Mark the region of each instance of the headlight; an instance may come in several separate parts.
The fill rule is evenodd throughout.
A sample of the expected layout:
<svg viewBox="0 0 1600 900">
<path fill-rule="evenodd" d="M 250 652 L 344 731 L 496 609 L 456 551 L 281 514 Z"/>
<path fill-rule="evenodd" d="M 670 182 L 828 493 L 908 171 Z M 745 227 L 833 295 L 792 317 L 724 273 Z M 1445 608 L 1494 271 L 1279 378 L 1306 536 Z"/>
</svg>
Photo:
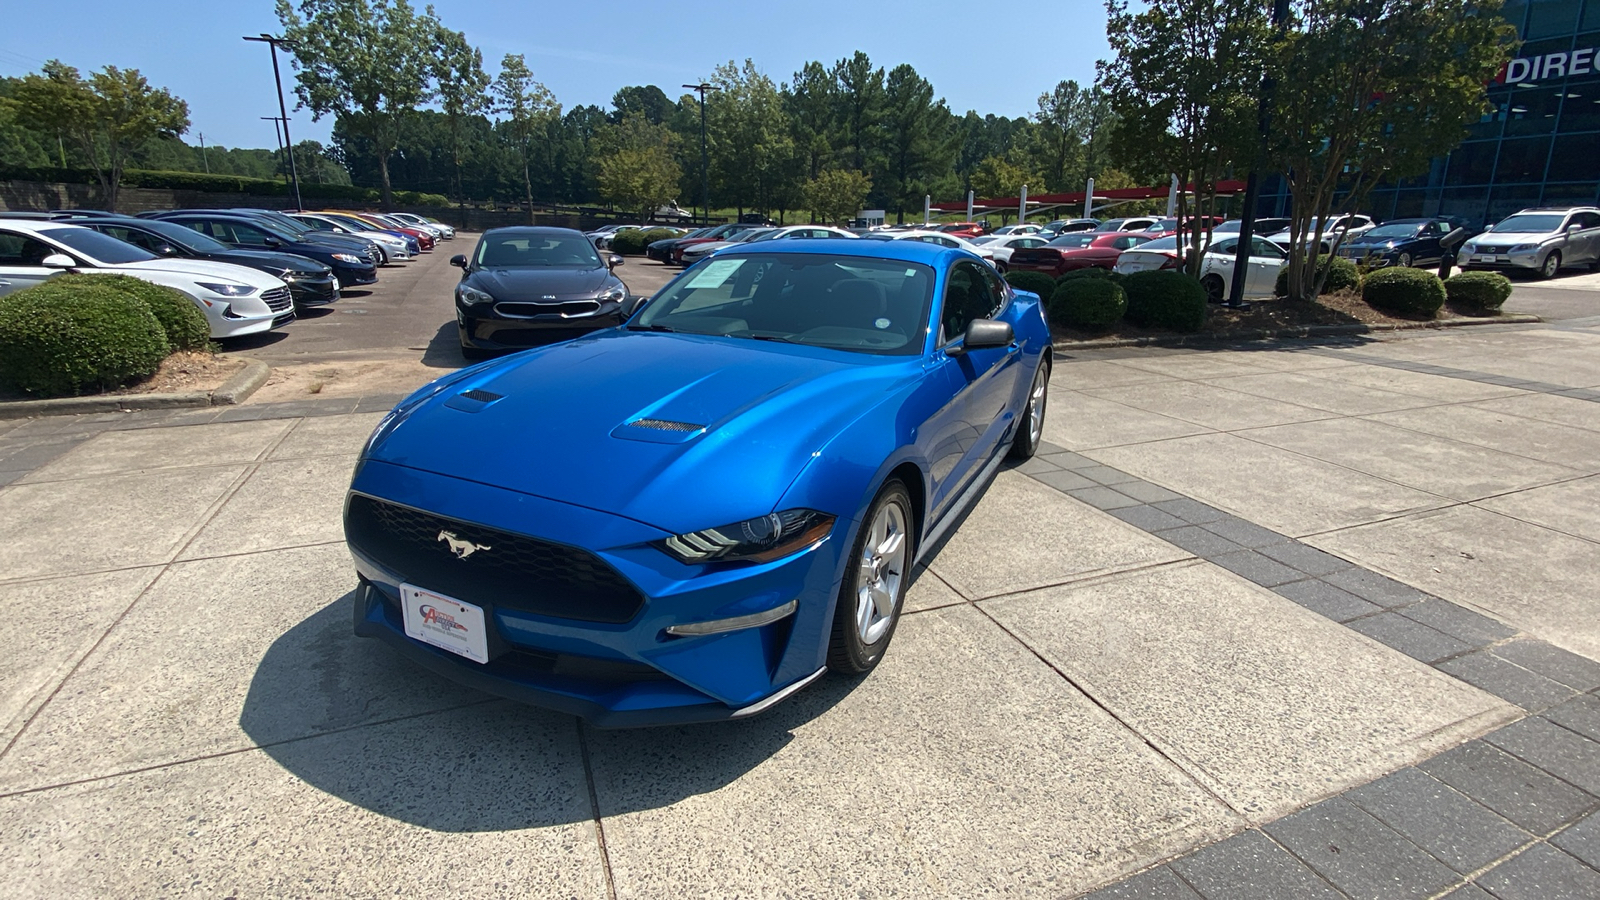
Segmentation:
<svg viewBox="0 0 1600 900">
<path fill-rule="evenodd" d="M 1461 252 L 1468 253 L 1473 253 L 1477 252 L 1477 245 L 1471 242 L 1467 242 L 1461 246 Z"/>
<path fill-rule="evenodd" d="M 796 509 L 771 514 L 728 525 L 677 535 L 658 542 L 657 546 L 681 561 L 689 564 L 740 560 L 767 562 L 793 553 L 819 541 L 827 535 L 835 520 L 834 516 L 808 509 Z"/>
<path fill-rule="evenodd" d="M 627 293 L 626 288 L 621 285 L 617 285 L 606 291 L 599 299 L 603 302 L 620 302 L 626 299 Z"/>
<path fill-rule="evenodd" d="M 1512 253 L 1519 253 L 1530 252 L 1538 249 L 1539 244 L 1533 243 L 1526 243 L 1513 246 L 1510 251 Z"/>
<path fill-rule="evenodd" d="M 367 261 L 353 254 L 345 253 L 333 253 L 331 258 L 345 263 L 355 265 L 362 265 Z"/>
<path fill-rule="evenodd" d="M 196 282 L 195 284 L 199 287 L 224 296 L 235 297 L 248 296 L 256 292 L 256 288 L 245 285 L 229 283 L 216 283 Z"/>
<path fill-rule="evenodd" d="M 458 302 L 466 306 L 494 302 L 494 298 L 490 294 L 469 286 L 458 286 L 457 295 Z"/>
</svg>

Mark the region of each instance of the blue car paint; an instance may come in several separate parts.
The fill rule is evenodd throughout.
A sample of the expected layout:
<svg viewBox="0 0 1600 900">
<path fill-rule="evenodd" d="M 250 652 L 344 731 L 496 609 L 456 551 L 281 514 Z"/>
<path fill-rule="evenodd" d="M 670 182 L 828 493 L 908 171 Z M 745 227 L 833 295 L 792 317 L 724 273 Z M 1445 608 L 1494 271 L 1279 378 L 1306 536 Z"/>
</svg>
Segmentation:
<svg viewBox="0 0 1600 900">
<path fill-rule="evenodd" d="M 477 365 L 438 380 L 399 404 L 375 432 L 353 478 L 352 491 L 451 518 L 587 549 L 639 588 L 648 600 L 631 622 L 616 625 L 489 609 L 496 633 L 516 649 L 646 665 L 670 677 L 620 685 L 552 675 L 529 676 L 496 659 L 483 666 L 405 637 L 397 608 L 400 578 L 351 544 L 364 589 L 356 605 L 357 633 L 382 638 L 418 663 L 481 689 L 584 716 L 599 725 L 630 725 L 722 719 L 816 673 L 825 662 L 838 590 L 860 525 L 876 493 L 897 468 L 908 476 L 925 538 L 960 511 L 955 502 L 1003 455 L 1050 339 L 1038 297 L 1016 290 L 997 318 L 1013 325 L 1014 345 L 950 356 L 936 345 L 947 272 L 956 261 L 977 259 L 963 251 L 922 244 L 813 240 L 751 248 L 749 254 L 802 253 L 899 259 L 935 268 L 934 297 L 921 354 L 889 356 L 725 337 L 609 330 Z M 830 536 L 805 551 L 768 563 L 687 565 L 651 545 L 659 538 L 802 506 L 838 516 Z M 798 598 L 795 615 L 763 627 L 699 637 L 666 637 L 666 626 L 769 610 Z M 627 422 L 647 415 L 705 425 L 685 441 L 634 440 L 618 434 Z M 489 402 L 462 400 L 473 389 L 502 395 Z"/>
</svg>

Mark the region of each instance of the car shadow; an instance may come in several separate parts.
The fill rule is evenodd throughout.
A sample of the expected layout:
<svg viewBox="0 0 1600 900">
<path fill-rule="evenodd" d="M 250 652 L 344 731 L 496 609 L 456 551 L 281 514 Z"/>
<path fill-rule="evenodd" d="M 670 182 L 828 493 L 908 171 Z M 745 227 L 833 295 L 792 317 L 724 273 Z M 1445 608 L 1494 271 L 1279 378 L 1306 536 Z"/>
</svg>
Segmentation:
<svg viewBox="0 0 1600 900">
<path fill-rule="evenodd" d="M 443 369 L 458 369 L 478 361 L 468 359 L 462 354 L 456 321 L 452 319 L 442 324 L 424 349 L 421 361 L 425 366 Z"/>
<path fill-rule="evenodd" d="M 266 332 L 243 336 L 224 339 L 217 343 L 222 353 L 246 352 L 263 349 L 284 340 L 288 337 L 284 329 L 281 328 Z"/>
<path fill-rule="evenodd" d="M 852 693 L 861 679 L 830 675 L 759 717 L 732 722 L 627 730 L 594 729 L 569 716 L 505 701 L 459 686 L 407 662 L 379 641 L 355 637 L 352 625 L 354 590 L 293 626 L 271 644 L 257 666 L 238 723 L 257 746 L 292 776 L 321 791 L 376 814 L 437 831 L 461 833 L 502 831 L 593 821 L 589 777 L 616 790 L 597 790 L 603 816 L 656 808 L 723 788 L 776 754 L 794 739 L 793 732 Z"/>
<path fill-rule="evenodd" d="M 340 299 L 368 297 L 372 295 L 373 291 L 369 289 L 344 289 L 342 288 L 340 292 Z"/>
<path fill-rule="evenodd" d="M 322 305 L 314 307 L 296 309 L 296 318 L 300 320 L 313 319 L 319 319 L 333 314 L 338 311 L 333 305 Z"/>
</svg>

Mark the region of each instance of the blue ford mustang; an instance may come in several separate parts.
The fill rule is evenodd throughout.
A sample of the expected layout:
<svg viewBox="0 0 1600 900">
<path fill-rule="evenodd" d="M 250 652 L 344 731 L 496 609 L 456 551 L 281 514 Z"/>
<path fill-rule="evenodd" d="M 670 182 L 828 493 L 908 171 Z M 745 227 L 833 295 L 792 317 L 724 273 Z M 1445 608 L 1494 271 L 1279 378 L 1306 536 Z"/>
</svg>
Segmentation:
<svg viewBox="0 0 1600 900">
<path fill-rule="evenodd" d="M 717 254 L 688 269 L 617 327 L 461 370 L 412 394 L 383 419 L 362 453 L 345 506 L 345 530 L 360 578 L 354 626 L 430 669 L 488 692 L 582 716 L 601 726 L 626 726 L 738 718 L 765 710 L 830 671 L 856 675 L 874 668 L 891 642 L 913 566 L 978 494 L 1002 459 L 1031 457 L 1041 434 L 1052 351 L 1038 296 L 1013 290 L 970 252 L 921 243 L 814 240 L 762 244 Z"/>
</svg>

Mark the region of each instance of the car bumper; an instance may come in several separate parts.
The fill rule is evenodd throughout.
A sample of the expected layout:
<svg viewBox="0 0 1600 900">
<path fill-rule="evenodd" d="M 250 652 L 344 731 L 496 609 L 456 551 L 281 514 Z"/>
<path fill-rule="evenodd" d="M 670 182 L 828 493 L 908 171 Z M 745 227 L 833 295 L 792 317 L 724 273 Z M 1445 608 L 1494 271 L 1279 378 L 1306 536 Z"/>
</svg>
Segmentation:
<svg viewBox="0 0 1600 900">
<path fill-rule="evenodd" d="M 576 338 L 595 331 L 620 325 L 626 320 L 618 303 L 604 305 L 598 313 L 591 316 L 564 318 L 558 315 L 538 316 L 527 318 L 507 318 L 475 316 L 458 308 L 458 325 L 462 334 L 464 345 L 486 350 L 503 350 L 524 349 Z"/>
<path fill-rule="evenodd" d="M 1543 252 L 1536 251 L 1512 254 L 1506 253 L 1487 253 L 1480 250 L 1469 254 L 1465 253 L 1460 254 L 1458 264 L 1464 268 L 1480 268 L 1537 270 L 1543 262 Z"/>
<path fill-rule="evenodd" d="M 665 534 L 631 520 L 464 480 L 370 460 L 359 465 L 345 513 L 349 546 L 360 578 L 354 624 L 357 635 L 382 639 L 413 661 L 451 679 L 503 697 L 580 716 L 601 727 L 620 727 L 726 720 L 759 713 L 822 673 L 844 541 L 839 533 L 806 551 L 772 563 L 707 568 L 684 566 L 647 544 Z M 421 533 L 416 550 L 397 555 L 394 547 L 369 539 L 350 511 L 356 497 L 390 499 L 433 518 L 501 532 L 491 545 L 505 545 L 506 533 L 584 550 L 617 572 L 643 599 L 626 622 L 597 622 L 550 613 L 550 604 L 566 602 L 546 591 L 533 600 L 546 606 L 540 613 L 511 607 L 523 599 L 501 594 L 497 600 L 473 593 L 471 560 L 455 560 L 446 546 Z M 407 636 L 399 602 L 402 582 L 482 606 L 490 650 L 488 663 L 479 663 Z M 758 626 L 698 636 L 668 636 L 669 625 L 719 620 L 777 608 L 797 600 L 793 614 Z"/>
<path fill-rule="evenodd" d="M 340 283 L 331 273 L 330 275 L 320 278 L 286 280 L 296 308 L 324 305 L 336 301 L 339 297 Z"/>
<path fill-rule="evenodd" d="M 359 267 L 342 266 L 334 268 L 334 275 L 340 287 L 345 288 L 353 286 L 373 284 L 379 280 L 375 266 Z"/>
</svg>

